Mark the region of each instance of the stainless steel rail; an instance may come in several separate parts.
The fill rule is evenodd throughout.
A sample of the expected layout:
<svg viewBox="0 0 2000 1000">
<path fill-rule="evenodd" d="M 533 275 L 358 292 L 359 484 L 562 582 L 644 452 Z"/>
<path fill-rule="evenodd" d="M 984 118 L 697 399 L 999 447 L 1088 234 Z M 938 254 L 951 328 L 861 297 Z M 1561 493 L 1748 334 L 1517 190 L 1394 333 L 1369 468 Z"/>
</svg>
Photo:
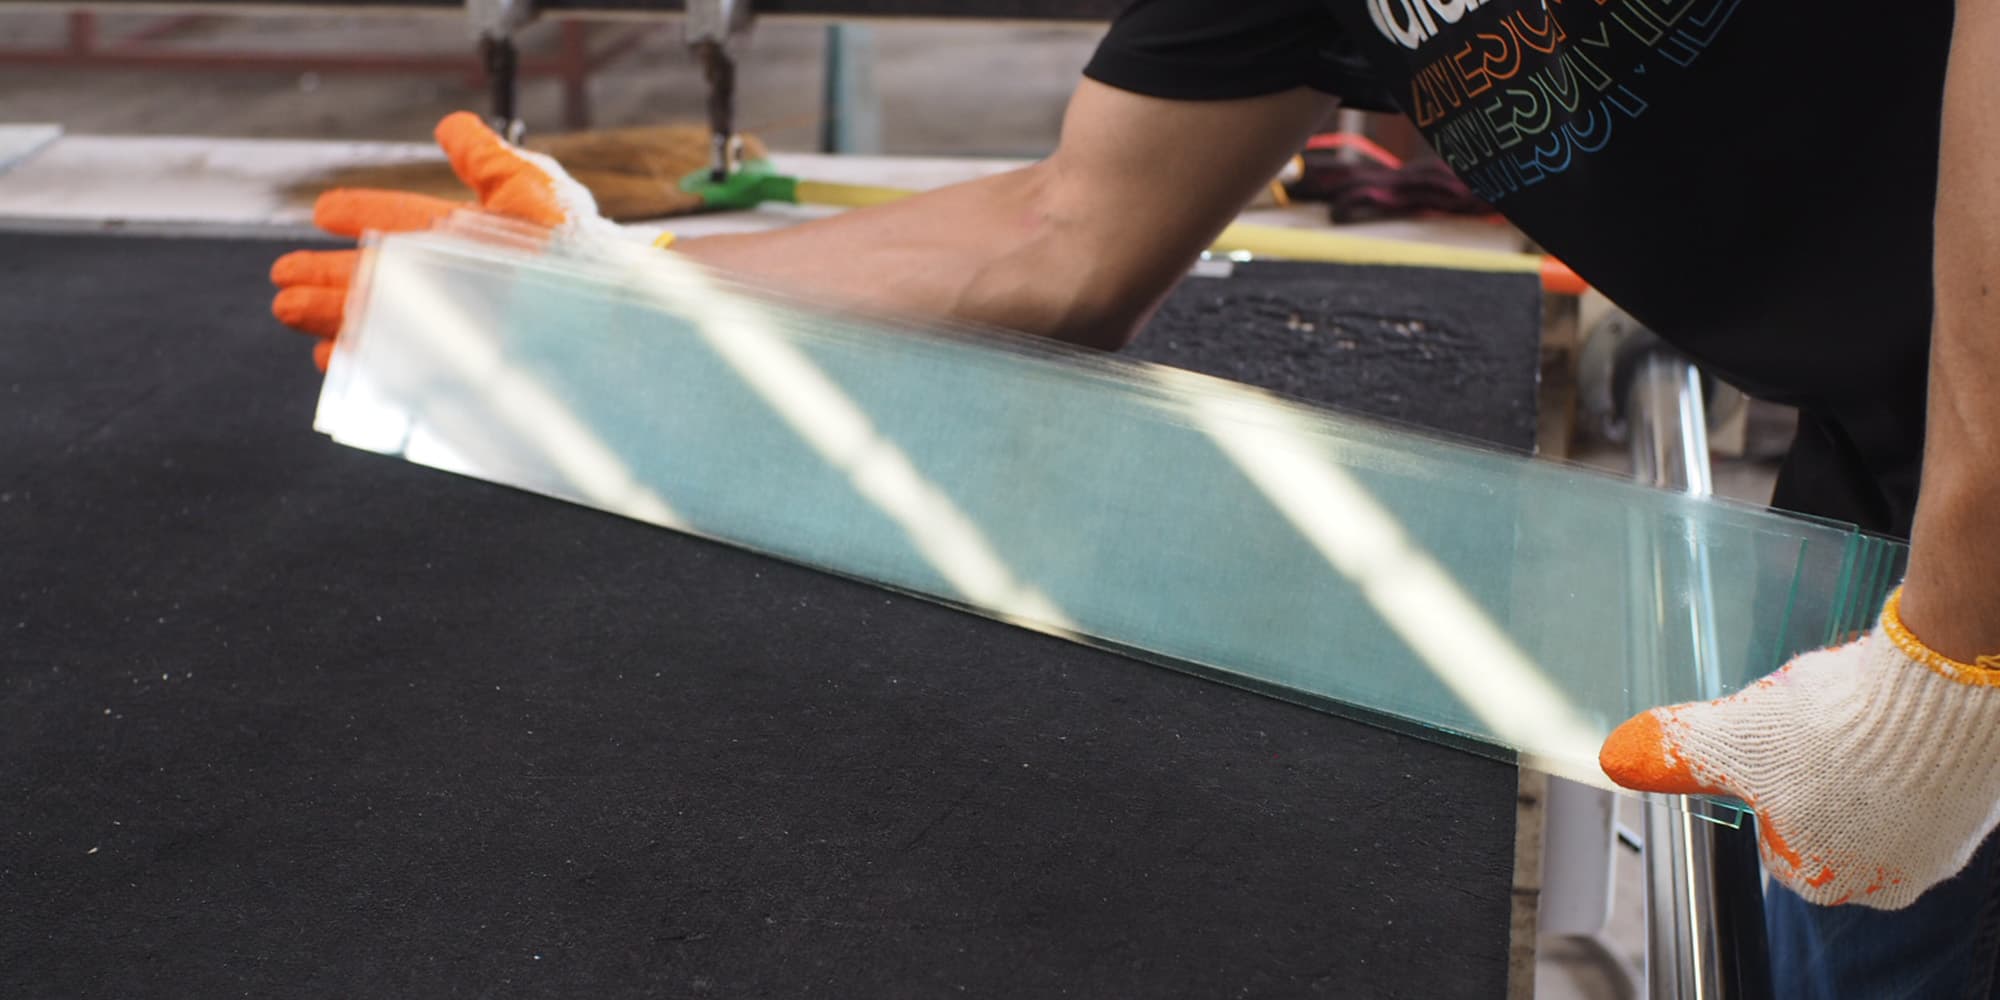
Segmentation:
<svg viewBox="0 0 2000 1000">
<path fill-rule="evenodd" d="M 1648 931 L 1646 973 L 1649 995 L 1654 1000 L 1714 1000 L 1727 995 L 1717 901 L 1714 827 L 1682 804 L 1648 804 L 1646 826 Z M 1624 400 L 1634 478 L 1658 487 L 1706 497 L 1712 490 L 1702 378 L 1695 367 L 1663 347 L 1655 346 L 1636 359 Z M 1688 557 L 1696 561 L 1696 579 L 1703 582 L 1678 621 L 1662 621 L 1662 627 L 1689 629 L 1706 671 L 1714 670 L 1715 653 L 1706 621 L 1712 618 L 1712 591 L 1706 584 L 1702 550 L 1691 541 Z"/>
</svg>

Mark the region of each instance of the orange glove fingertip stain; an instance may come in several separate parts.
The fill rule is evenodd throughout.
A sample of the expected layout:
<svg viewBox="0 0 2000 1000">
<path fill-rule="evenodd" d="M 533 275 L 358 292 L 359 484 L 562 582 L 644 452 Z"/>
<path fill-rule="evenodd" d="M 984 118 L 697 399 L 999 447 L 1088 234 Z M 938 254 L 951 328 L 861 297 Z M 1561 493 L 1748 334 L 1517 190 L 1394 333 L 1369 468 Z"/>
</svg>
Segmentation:
<svg viewBox="0 0 2000 1000">
<path fill-rule="evenodd" d="M 335 235 L 357 238 L 366 232 L 403 232 L 427 229 L 457 211 L 470 207 L 463 203 L 411 192 L 353 189 L 335 189 L 323 193 L 315 203 L 314 220 L 316 226 Z"/>
<path fill-rule="evenodd" d="M 282 289 L 273 299 L 272 313 L 281 323 L 312 335 L 329 338 L 337 335 L 343 321 L 346 289 L 310 286 L 295 286 Z"/>
<path fill-rule="evenodd" d="M 568 217 L 557 199 L 552 180 L 544 170 L 525 158 L 473 114 L 461 111 L 445 116 L 435 129 L 435 137 L 460 179 L 477 193 L 481 206 L 500 214 L 540 225 L 553 227 L 565 223 Z"/>
<path fill-rule="evenodd" d="M 287 253 L 274 262 L 270 274 L 272 282 L 280 287 L 305 286 L 343 287 L 351 284 L 359 263 L 360 250 L 340 250 L 328 251 L 300 250 Z"/>
<path fill-rule="evenodd" d="M 1648 711 L 1629 719 L 1612 732 L 1600 749 L 1600 768 L 1615 782 L 1624 787 L 1640 791 L 1685 795 L 1718 794 L 1722 791 L 1698 779 L 1689 765 L 1673 748 L 1657 713 Z"/>
</svg>

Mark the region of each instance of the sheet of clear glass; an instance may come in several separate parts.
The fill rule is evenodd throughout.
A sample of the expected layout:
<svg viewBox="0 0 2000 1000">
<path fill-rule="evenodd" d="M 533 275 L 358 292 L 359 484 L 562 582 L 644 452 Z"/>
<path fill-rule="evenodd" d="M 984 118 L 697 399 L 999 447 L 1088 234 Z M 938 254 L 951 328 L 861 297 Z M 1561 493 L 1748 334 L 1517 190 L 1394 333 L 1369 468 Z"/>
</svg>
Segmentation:
<svg viewBox="0 0 2000 1000">
<path fill-rule="evenodd" d="M 376 244 L 321 399 L 317 426 L 340 441 L 715 539 L 1135 654 L 1332 711 L 1361 714 L 1604 787 L 1595 752 L 1608 727 L 1650 705 L 1730 692 L 1799 651 L 1866 628 L 1900 570 L 1902 547 L 1840 526 L 1652 490 L 1586 470 L 1494 452 L 1311 407 L 1215 379 L 1014 337 L 933 330 L 834 313 L 748 288 L 656 250 L 591 244 L 525 249 L 443 232 L 389 237 Z"/>
</svg>

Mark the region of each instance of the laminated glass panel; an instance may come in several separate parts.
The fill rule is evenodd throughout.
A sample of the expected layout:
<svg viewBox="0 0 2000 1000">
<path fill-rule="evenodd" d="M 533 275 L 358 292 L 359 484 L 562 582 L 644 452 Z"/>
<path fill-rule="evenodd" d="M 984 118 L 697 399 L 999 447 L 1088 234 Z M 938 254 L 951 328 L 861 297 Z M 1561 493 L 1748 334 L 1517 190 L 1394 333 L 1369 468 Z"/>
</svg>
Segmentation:
<svg viewBox="0 0 2000 1000">
<path fill-rule="evenodd" d="M 834 312 L 746 286 L 654 249 L 587 243 L 522 247 L 447 232 L 391 236 L 375 244 L 321 398 L 317 425 L 339 441 L 711 538 L 1333 711 L 1360 715 L 1605 787 L 1595 752 L 1608 728 L 1646 706 L 1731 692 L 1800 651 L 1865 629 L 1900 571 L 1904 547 L 1834 524 L 1654 490 L 1592 471 L 1510 455 L 1300 403 L 1209 377 L 992 332 L 938 329 Z"/>
</svg>

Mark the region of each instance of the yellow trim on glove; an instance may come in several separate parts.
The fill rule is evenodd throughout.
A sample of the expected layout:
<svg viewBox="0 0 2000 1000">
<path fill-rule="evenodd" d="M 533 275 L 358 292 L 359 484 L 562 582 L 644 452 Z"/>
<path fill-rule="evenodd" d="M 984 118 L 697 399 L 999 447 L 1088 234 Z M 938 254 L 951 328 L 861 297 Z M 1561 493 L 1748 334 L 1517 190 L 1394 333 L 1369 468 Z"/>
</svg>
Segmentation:
<svg viewBox="0 0 2000 1000">
<path fill-rule="evenodd" d="M 675 240 L 675 234 L 670 231 L 659 234 L 652 242 L 653 247 L 660 249 L 667 249 L 671 247 Z"/>
<path fill-rule="evenodd" d="M 1954 660 L 1925 646 L 1903 623 L 1900 612 L 1901 587 L 1886 600 L 1880 621 L 1882 630 L 1906 656 L 1950 680 L 1976 686 L 2000 687 L 2000 653 L 1978 657 L 1977 663 L 1969 664 Z"/>
</svg>

